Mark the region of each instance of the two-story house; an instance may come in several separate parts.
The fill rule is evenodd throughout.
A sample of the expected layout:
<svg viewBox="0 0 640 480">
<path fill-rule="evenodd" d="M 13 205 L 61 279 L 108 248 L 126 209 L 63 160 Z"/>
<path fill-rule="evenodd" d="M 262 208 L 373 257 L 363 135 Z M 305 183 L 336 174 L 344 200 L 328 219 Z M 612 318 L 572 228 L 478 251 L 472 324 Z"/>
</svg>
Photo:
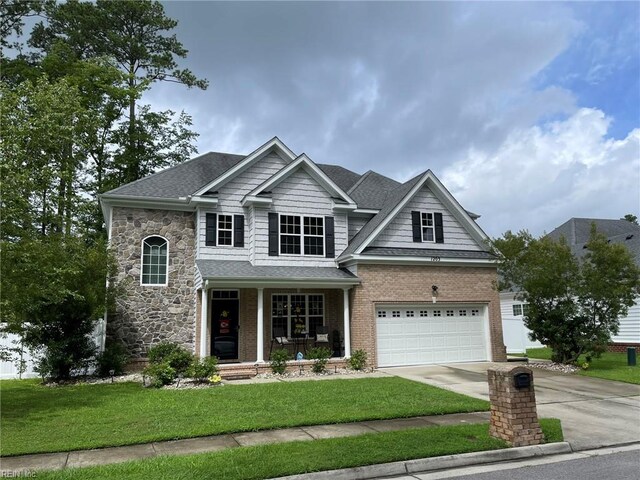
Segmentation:
<svg viewBox="0 0 640 480">
<path fill-rule="evenodd" d="M 106 193 L 100 197 L 112 248 L 118 260 L 120 280 L 125 280 L 126 293 L 119 301 L 117 315 L 108 319 L 109 334 L 125 342 L 134 358 L 143 359 L 149 347 L 163 339 L 178 342 L 201 356 L 215 354 L 221 359 L 250 365 L 267 361 L 275 337 L 293 339 L 299 334 L 313 336 L 320 325 L 341 342 L 340 356 L 349 357 L 355 349 L 367 350 L 372 366 L 387 366 L 505 359 L 498 292 L 492 289 L 497 267 L 487 248 L 486 236 L 474 220 L 477 216 L 464 210 L 430 170 L 402 184 L 372 171 L 360 175 L 340 166 L 317 164 L 305 155 L 296 155 L 276 137 L 248 155 L 209 153 Z"/>
</svg>

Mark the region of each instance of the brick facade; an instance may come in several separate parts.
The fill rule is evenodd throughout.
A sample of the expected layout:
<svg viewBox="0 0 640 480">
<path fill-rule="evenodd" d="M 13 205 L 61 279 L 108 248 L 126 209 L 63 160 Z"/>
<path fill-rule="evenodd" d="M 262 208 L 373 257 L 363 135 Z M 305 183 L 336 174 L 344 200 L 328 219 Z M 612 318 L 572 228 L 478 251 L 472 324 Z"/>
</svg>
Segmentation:
<svg viewBox="0 0 640 480">
<path fill-rule="evenodd" d="M 371 365 L 377 366 L 376 349 L 376 329 L 375 310 L 377 304 L 400 304 L 431 303 L 432 299 L 431 285 L 438 285 L 438 304 L 480 303 L 487 305 L 489 318 L 492 361 L 506 361 L 506 351 L 503 341 L 499 293 L 492 287 L 497 275 L 495 267 L 468 267 L 400 265 L 366 265 L 360 264 L 357 268 L 357 275 L 362 282 L 351 291 L 351 339 L 352 351 L 359 349 L 367 351 Z"/>
<path fill-rule="evenodd" d="M 622 353 L 626 353 L 627 352 L 627 348 L 631 347 L 636 349 L 636 352 L 640 351 L 640 343 L 612 343 L 608 345 L 607 351 L 612 352 Z"/>
<path fill-rule="evenodd" d="M 491 405 L 490 434 L 505 441 L 510 445 L 515 447 L 541 444 L 543 440 L 543 434 L 538 421 L 532 371 L 525 367 L 511 367 L 506 366 L 488 369 L 489 396 Z M 530 386 L 517 388 L 515 384 L 514 377 L 519 374 L 529 375 L 530 381 Z"/>
</svg>

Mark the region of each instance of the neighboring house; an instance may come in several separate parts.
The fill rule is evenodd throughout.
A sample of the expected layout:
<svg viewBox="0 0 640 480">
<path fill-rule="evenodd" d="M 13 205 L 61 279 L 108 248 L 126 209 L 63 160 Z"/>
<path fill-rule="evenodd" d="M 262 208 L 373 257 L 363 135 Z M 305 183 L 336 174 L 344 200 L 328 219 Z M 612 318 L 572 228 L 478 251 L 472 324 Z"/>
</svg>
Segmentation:
<svg viewBox="0 0 640 480">
<path fill-rule="evenodd" d="M 640 265 L 640 226 L 624 220 L 581 218 L 572 218 L 546 235 L 558 241 L 563 236 L 571 248 L 573 254 L 579 258 L 585 255 L 587 251 L 585 246 L 589 239 L 592 225 L 594 222 L 598 231 L 606 236 L 609 242 L 622 244 L 626 246 L 635 258 L 636 264 Z M 540 346 L 539 342 L 533 342 L 528 338 L 529 330 L 524 326 L 523 315 L 526 305 L 515 299 L 517 293 L 511 292 L 500 292 L 500 298 L 505 345 L 508 353 L 517 353 L 522 352 L 527 348 Z M 620 319 L 620 326 L 619 333 L 612 338 L 611 351 L 623 351 L 629 346 L 640 347 L 640 297 L 635 303 L 629 310 L 627 316 Z"/>
<path fill-rule="evenodd" d="M 464 210 L 430 170 L 402 184 L 371 171 L 361 175 L 339 166 L 316 164 L 304 154 L 297 156 L 276 137 L 247 156 L 212 152 L 103 194 L 100 199 L 112 247 L 119 266 L 119 280 L 126 280 L 126 294 L 119 300 L 118 314 L 108 320 L 109 335 L 125 342 L 133 358 L 144 359 L 150 346 L 162 340 L 176 341 L 202 357 L 215 354 L 224 361 L 251 363 L 267 361 L 274 338 L 291 337 L 303 330 L 312 336 L 321 325 L 329 331 L 331 345 L 338 339 L 338 356 L 349 357 L 355 349 L 366 349 L 372 366 L 383 366 L 490 360 L 505 361 L 499 295 L 491 286 L 497 275 L 494 257 L 488 252 L 486 235 L 475 222 L 477 216 Z"/>
</svg>

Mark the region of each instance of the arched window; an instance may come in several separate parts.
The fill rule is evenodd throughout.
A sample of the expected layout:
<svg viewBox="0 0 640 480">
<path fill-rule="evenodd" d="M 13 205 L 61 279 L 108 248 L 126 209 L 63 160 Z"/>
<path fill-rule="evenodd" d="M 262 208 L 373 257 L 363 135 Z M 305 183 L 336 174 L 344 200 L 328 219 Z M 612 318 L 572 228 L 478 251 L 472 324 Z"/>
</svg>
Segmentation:
<svg viewBox="0 0 640 480">
<path fill-rule="evenodd" d="M 167 285 L 168 255 L 168 243 L 166 239 L 158 236 L 152 236 L 143 240 L 143 246 L 141 282 L 142 285 Z"/>
</svg>

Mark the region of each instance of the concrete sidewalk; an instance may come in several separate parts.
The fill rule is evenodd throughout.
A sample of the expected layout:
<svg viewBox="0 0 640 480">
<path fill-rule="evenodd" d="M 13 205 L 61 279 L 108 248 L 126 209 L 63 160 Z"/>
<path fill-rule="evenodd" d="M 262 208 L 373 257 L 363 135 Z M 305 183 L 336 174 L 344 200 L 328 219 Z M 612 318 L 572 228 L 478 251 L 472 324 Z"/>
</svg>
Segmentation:
<svg viewBox="0 0 640 480">
<path fill-rule="evenodd" d="M 74 467 L 84 467 L 117 463 L 163 455 L 184 455 L 217 451 L 242 446 L 299 441 L 310 441 L 318 439 L 345 437 L 364 434 L 433 426 L 481 423 L 489 422 L 489 412 L 477 412 L 445 415 L 425 416 L 385 420 L 379 420 L 339 424 L 320 425 L 213 436 L 126 446 L 45 454 L 26 455 L 0 458 L 0 476 L 5 472 L 21 472 L 43 470 L 56 470 Z"/>
</svg>

